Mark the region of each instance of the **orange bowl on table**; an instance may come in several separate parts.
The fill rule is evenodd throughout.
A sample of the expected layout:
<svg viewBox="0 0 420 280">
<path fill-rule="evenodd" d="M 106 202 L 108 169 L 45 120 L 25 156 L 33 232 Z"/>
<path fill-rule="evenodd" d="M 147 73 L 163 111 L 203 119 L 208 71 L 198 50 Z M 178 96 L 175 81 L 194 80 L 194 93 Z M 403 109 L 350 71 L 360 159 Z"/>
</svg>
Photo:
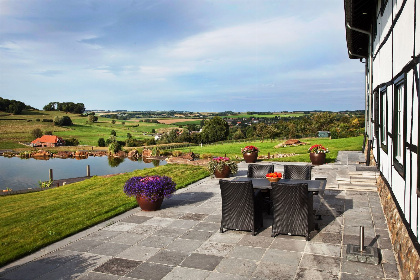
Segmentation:
<svg viewBox="0 0 420 280">
<path fill-rule="evenodd" d="M 271 182 L 277 182 L 282 178 L 282 174 L 278 172 L 272 172 L 274 173 L 270 173 L 266 174 L 266 178 Z"/>
</svg>

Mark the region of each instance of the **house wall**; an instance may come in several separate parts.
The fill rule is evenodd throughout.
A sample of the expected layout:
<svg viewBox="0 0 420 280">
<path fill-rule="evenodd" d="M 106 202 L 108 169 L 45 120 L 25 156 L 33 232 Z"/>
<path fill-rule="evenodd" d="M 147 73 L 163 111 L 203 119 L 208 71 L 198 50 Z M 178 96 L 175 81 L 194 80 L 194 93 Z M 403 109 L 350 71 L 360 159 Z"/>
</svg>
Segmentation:
<svg viewBox="0 0 420 280">
<path fill-rule="evenodd" d="M 420 10 L 420 3 L 416 3 L 416 0 L 389 0 L 383 13 L 380 12 L 380 5 L 382 1 L 378 1 L 376 27 L 377 33 L 373 41 L 373 79 L 372 86 L 380 100 L 382 91 L 386 90 L 387 103 L 381 106 L 381 102 L 375 102 L 375 96 L 372 96 L 373 106 L 367 109 L 374 110 L 371 121 L 374 127 L 379 128 L 379 133 L 371 132 L 371 139 L 373 139 L 373 147 L 372 151 L 383 178 L 389 186 L 397 206 L 401 210 L 402 214 L 414 237 L 419 241 L 419 210 L 420 202 L 417 194 L 418 184 L 418 147 L 419 143 L 418 136 L 418 116 L 419 112 L 418 99 L 418 84 L 420 67 L 417 60 L 412 57 L 419 55 L 420 32 L 417 26 L 415 12 Z M 405 141 L 404 148 L 404 158 L 402 162 L 404 173 L 396 168 L 394 162 L 394 141 L 395 134 L 393 128 L 395 117 L 395 109 L 394 98 L 396 94 L 394 83 L 401 73 L 405 73 L 404 118 L 405 125 L 404 134 Z M 382 111 L 386 115 L 388 121 L 386 125 L 387 137 L 387 149 L 382 146 L 381 124 L 380 115 Z M 406 67 L 410 63 L 416 67 Z"/>
</svg>

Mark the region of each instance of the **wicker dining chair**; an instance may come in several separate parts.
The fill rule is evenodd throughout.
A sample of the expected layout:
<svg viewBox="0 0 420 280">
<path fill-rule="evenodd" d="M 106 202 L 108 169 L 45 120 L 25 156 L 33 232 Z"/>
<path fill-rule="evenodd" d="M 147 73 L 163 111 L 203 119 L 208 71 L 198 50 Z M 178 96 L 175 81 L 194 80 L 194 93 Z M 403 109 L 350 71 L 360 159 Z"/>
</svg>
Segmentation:
<svg viewBox="0 0 420 280">
<path fill-rule="evenodd" d="M 283 178 L 286 179 L 296 179 L 307 180 L 311 180 L 311 170 L 312 166 L 310 165 L 285 165 L 284 167 L 284 171 Z"/>
<path fill-rule="evenodd" d="M 304 183 L 296 184 L 272 183 L 271 195 L 273 206 L 272 238 L 279 234 L 298 235 L 305 236 L 307 241 L 309 240 L 309 234 L 314 228 L 313 203 L 313 194 L 308 191 L 308 184 Z"/>
<path fill-rule="evenodd" d="M 266 178 L 266 174 L 275 172 L 274 171 L 274 165 L 270 165 L 264 164 L 266 165 L 260 164 L 249 164 L 248 167 L 247 177 L 252 178 Z"/>
<path fill-rule="evenodd" d="M 263 226 L 262 199 L 261 192 L 258 190 L 254 192 L 252 181 L 236 181 L 220 180 L 219 182 L 221 191 L 222 203 L 222 217 L 220 229 L 220 233 L 224 233 L 224 229 L 251 231 L 253 235 L 256 235 L 258 229 Z"/>
</svg>

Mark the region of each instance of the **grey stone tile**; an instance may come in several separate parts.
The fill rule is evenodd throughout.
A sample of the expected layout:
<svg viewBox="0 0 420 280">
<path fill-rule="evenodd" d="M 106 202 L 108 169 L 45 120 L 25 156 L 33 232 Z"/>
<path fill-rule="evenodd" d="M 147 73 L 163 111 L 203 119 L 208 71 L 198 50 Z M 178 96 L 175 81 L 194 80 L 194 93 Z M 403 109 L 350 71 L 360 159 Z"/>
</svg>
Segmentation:
<svg viewBox="0 0 420 280">
<path fill-rule="evenodd" d="M 168 273 L 172 271 L 173 267 L 170 267 L 170 266 L 145 262 L 140 265 L 127 275 L 127 277 L 138 278 L 136 279 L 155 280 L 159 280 L 166 276 Z"/>
<path fill-rule="evenodd" d="M 191 229 L 196 230 L 198 230 L 211 232 L 215 232 L 219 230 L 220 229 L 220 225 L 215 223 L 204 222 L 200 222 Z"/>
<path fill-rule="evenodd" d="M 185 259 L 181 264 L 182 267 L 186 267 L 198 269 L 203 270 L 213 271 L 223 258 L 218 256 L 213 255 L 209 255 L 194 253 L 193 253 Z"/>
<path fill-rule="evenodd" d="M 383 280 L 386 278 L 380 277 L 372 277 L 359 274 L 359 275 L 352 274 L 346 273 L 342 273 L 341 276 L 341 280 L 379 280 L 379 279 Z"/>
<path fill-rule="evenodd" d="M 135 268 L 141 264 L 141 262 L 132 260 L 117 258 L 113 258 L 103 264 L 95 269 L 93 271 L 98 272 L 116 275 L 123 276 L 125 275 Z"/>
<path fill-rule="evenodd" d="M 360 234 L 360 227 L 358 226 L 345 226 L 344 229 L 344 235 L 352 235 L 359 236 Z M 372 226 L 370 227 L 365 227 L 364 230 L 364 236 L 373 238 L 377 236 L 376 235 Z"/>
<path fill-rule="evenodd" d="M 169 225 L 175 221 L 176 221 L 176 219 L 168 218 L 154 217 L 141 224 L 143 226 L 152 226 L 165 227 Z"/>
<path fill-rule="evenodd" d="M 63 248 L 66 250 L 68 250 L 80 252 L 87 252 L 91 250 L 100 245 L 104 244 L 104 241 L 95 240 L 81 239 Z"/>
<path fill-rule="evenodd" d="M 184 239 L 201 240 L 205 240 L 209 239 L 212 234 L 213 233 L 205 231 L 189 230 L 184 234 L 180 237 Z"/>
<path fill-rule="evenodd" d="M 224 258 L 216 268 L 216 271 L 223 273 L 233 274 L 237 275 L 248 276 L 252 276 L 257 266 L 256 262 L 251 260 L 232 258 Z"/>
<path fill-rule="evenodd" d="M 182 252 L 173 251 L 165 250 L 161 250 L 149 259 L 148 262 L 150 262 L 175 266 L 179 265 L 188 255 L 188 253 Z"/>
<path fill-rule="evenodd" d="M 81 280 L 116 280 L 120 279 L 120 276 L 116 275 L 105 274 L 96 272 L 89 272 L 88 274 L 84 275 L 79 278 L 76 279 Z"/>
<path fill-rule="evenodd" d="M 200 207 L 195 207 L 192 211 L 195 213 L 201 214 L 205 214 L 209 215 L 215 213 L 219 213 L 218 210 L 219 212 L 218 208 L 214 207 L 204 207 L 198 206 Z"/>
<path fill-rule="evenodd" d="M 163 248 L 165 247 L 172 242 L 174 238 L 173 237 L 154 235 L 152 235 L 139 242 L 138 245 L 143 246 L 159 248 Z"/>
<path fill-rule="evenodd" d="M 142 240 L 146 238 L 148 235 L 143 234 L 139 234 L 128 232 L 124 232 L 114 237 L 116 238 L 111 239 L 110 242 L 118 243 L 122 244 L 133 245 Z"/>
<path fill-rule="evenodd" d="M 355 275 L 361 275 L 369 277 L 384 277 L 384 274 L 381 265 L 377 265 L 369 264 L 358 262 L 347 261 L 343 259 L 342 262 L 342 272 Z"/>
<path fill-rule="evenodd" d="M 216 214 L 217 215 L 213 214 L 208 216 L 202 221 L 216 223 L 220 226 L 222 215 Z"/>
<path fill-rule="evenodd" d="M 274 249 L 268 249 L 265 253 L 261 261 L 263 262 L 279 264 L 283 265 L 284 264 L 288 265 L 295 266 L 297 267 L 302 257 L 302 253 L 300 252 L 293 252 L 285 251 Z"/>
<path fill-rule="evenodd" d="M 184 229 L 168 227 L 166 227 L 159 230 L 154 233 L 156 235 L 169 237 L 176 238 L 180 236 L 186 232 L 186 230 Z"/>
<path fill-rule="evenodd" d="M 111 258 L 106 256 L 101 256 L 88 253 L 84 253 L 79 257 L 75 258 L 71 261 L 43 275 L 42 274 L 42 279 L 45 280 L 70 279 L 74 279 L 91 270 L 105 262 Z"/>
<path fill-rule="evenodd" d="M 238 244 L 243 246 L 247 246 L 264 248 L 268 248 L 272 243 L 274 239 L 274 238 L 269 237 L 257 236 L 252 236 L 250 233 L 249 235 L 245 235 L 239 242 Z"/>
<path fill-rule="evenodd" d="M 59 263 L 41 261 L 37 260 L 39 261 L 30 262 L 18 268 L 13 270 L 10 272 L 3 275 L 4 279 L 17 280 L 22 280 L 33 279 L 38 277 L 55 269 L 59 266 Z"/>
<path fill-rule="evenodd" d="M 329 275 L 339 276 L 340 270 L 341 259 L 339 258 L 330 257 L 310 254 L 304 254 L 302 258 L 300 263 L 300 267 L 305 268 L 316 268 L 316 269 L 324 271 Z"/>
<path fill-rule="evenodd" d="M 307 253 L 321 255 L 336 257 L 341 257 L 341 247 L 340 245 L 321 243 L 308 243 L 306 247 L 305 248 L 305 253 Z"/>
<path fill-rule="evenodd" d="M 96 247 L 90 251 L 90 253 L 102 255 L 113 256 L 115 256 L 122 252 L 130 247 L 130 245 L 123 244 L 110 242 L 108 242 L 106 243 Z"/>
<path fill-rule="evenodd" d="M 179 218 L 180 219 L 185 220 L 189 220 L 200 221 L 207 217 L 208 215 L 209 214 L 192 213 L 186 213 Z"/>
<path fill-rule="evenodd" d="M 192 240 L 177 238 L 179 239 L 176 239 L 165 248 L 168 250 L 177 251 L 189 253 L 192 252 L 198 248 L 202 245 L 204 241 L 200 240 Z"/>
<path fill-rule="evenodd" d="M 121 222 L 129 223 L 142 224 L 152 218 L 150 217 L 135 215 L 133 215 L 121 220 Z"/>
<path fill-rule="evenodd" d="M 339 246 L 342 242 L 342 234 L 338 233 L 320 232 L 319 232 L 312 238 L 311 238 L 310 242 L 317 242 L 335 244 L 339 244 Z"/>
<path fill-rule="evenodd" d="M 298 267 L 293 265 L 289 265 L 283 264 L 284 265 L 279 265 L 275 263 L 264 262 L 260 262 L 258 266 L 253 274 L 253 276 L 259 279 L 274 279 L 287 280 L 294 279 Z"/>
<path fill-rule="evenodd" d="M 346 245 L 348 244 L 359 245 L 360 241 L 360 237 L 359 236 L 351 235 L 344 235 L 343 238 L 343 244 Z M 365 236 L 364 238 L 364 242 L 365 246 L 367 246 L 378 247 L 378 243 L 376 238 L 369 237 Z"/>
<path fill-rule="evenodd" d="M 261 260 L 262 257 L 266 251 L 266 249 L 265 248 L 261 248 L 242 246 L 237 246 L 233 248 L 233 249 L 228 255 L 229 257 L 236 258 L 240 258 L 258 261 Z"/>
<path fill-rule="evenodd" d="M 195 252 L 197 253 L 213 255 L 220 256 L 226 256 L 234 247 L 234 245 L 230 244 L 207 241 L 206 240 Z"/>
<path fill-rule="evenodd" d="M 381 249 L 380 251 L 382 259 L 381 262 L 384 263 L 396 264 L 396 261 L 395 256 L 393 250 L 385 249 Z"/>
<path fill-rule="evenodd" d="M 117 255 L 117 257 L 122 258 L 128 259 L 141 261 L 145 261 L 147 260 L 158 252 L 160 250 L 157 248 L 147 247 L 136 245 L 135 245 Z"/>
<path fill-rule="evenodd" d="M 195 220 L 183 220 L 179 219 L 181 220 L 176 220 L 169 225 L 168 226 L 168 227 L 177 228 L 185 229 L 189 229 L 196 225 L 199 222 Z"/>
<path fill-rule="evenodd" d="M 296 275 L 296 279 L 300 279 L 305 280 L 303 279 L 314 280 L 322 280 L 326 279 L 337 280 L 339 279 L 339 275 L 331 274 L 331 272 L 322 270 L 315 268 L 299 268 Z"/>
<path fill-rule="evenodd" d="M 209 276 L 205 279 L 208 280 L 249 280 L 253 278 L 242 276 L 236 275 L 223 273 L 215 272 L 211 272 Z"/>
<path fill-rule="evenodd" d="M 382 265 L 385 273 L 386 278 L 389 278 L 400 279 L 400 277 L 398 269 L 396 264 L 394 263 L 383 263 Z"/>
<path fill-rule="evenodd" d="M 159 230 L 163 228 L 159 226 L 146 226 L 142 224 L 140 224 L 133 228 L 127 232 L 134 233 L 142 235 L 151 235 L 158 231 Z"/>
<path fill-rule="evenodd" d="M 299 252 L 303 252 L 306 245 L 306 241 L 304 240 L 296 240 L 285 238 L 277 238 L 279 237 L 275 238 L 270 247 L 272 249 L 284 250 L 289 251 Z"/>
<path fill-rule="evenodd" d="M 389 238 L 380 238 L 378 239 L 379 247 L 379 248 L 384 249 L 392 250 L 393 248 L 391 241 Z"/>
<path fill-rule="evenodd" d="M 121 234 L 121 232 L 117 232 L 111 231 L 102 230 L 97 232 L 96 232 L 89 235 L 84 238 L 85 239 L 91 239 L 101 241 L 108 241 L 112 239 Z"/>
<path fill-rule="evenodd" d="M 112 224 L 104 228 L 103 230 L 114 231 L 122 232 L 131 230 L 132 229 L 139 225 L 135 223 L 130 223 L 118 222 L 113 224 Z"/>
<path fill-rule="evenodd" d="M 237 231 L 228 231 L 223 233 L 217 232 L 210 237 L 209 240 L 209 241 L 222 243 L 233 244 L 237 244 L 246 234 L 245 232 Z"/>
<path fill-rule="evenodd" d="M 207 277 L 210 273 L 209 271 L 194 269 L 182 267 L 176 267 L 162 279 L 167 280 L 179 280 L 192 279 L 197 280 L 206 279 Z"/>
</svg>

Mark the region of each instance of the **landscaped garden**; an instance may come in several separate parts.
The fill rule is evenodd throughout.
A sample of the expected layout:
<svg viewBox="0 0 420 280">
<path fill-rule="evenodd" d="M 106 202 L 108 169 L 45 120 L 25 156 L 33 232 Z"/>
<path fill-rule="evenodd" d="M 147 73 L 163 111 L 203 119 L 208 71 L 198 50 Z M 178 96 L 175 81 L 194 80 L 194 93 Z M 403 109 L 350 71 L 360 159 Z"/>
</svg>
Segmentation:
<svg viewBox="0 0 420 280">
<path fill-rule="evenodd" d="M 0 267 L 14 260 L 36 251 L 43 247 L 129 210 L 137 206 L 135 198 L 127 196 L 123 190 L 124 183 L 132 176 L 166 175 L 172 178 L 176 184 L 177 189 L 182 188 L 209 175 L 208 171 L 204 167 L 172 164 L 149 169 L 145 169 L 106 178 L 95 176 L 85 181 L 39 192 L 16 195 L 0 196 L 0 222 L 1 226 L 0 237 Z"/>
</svg>

